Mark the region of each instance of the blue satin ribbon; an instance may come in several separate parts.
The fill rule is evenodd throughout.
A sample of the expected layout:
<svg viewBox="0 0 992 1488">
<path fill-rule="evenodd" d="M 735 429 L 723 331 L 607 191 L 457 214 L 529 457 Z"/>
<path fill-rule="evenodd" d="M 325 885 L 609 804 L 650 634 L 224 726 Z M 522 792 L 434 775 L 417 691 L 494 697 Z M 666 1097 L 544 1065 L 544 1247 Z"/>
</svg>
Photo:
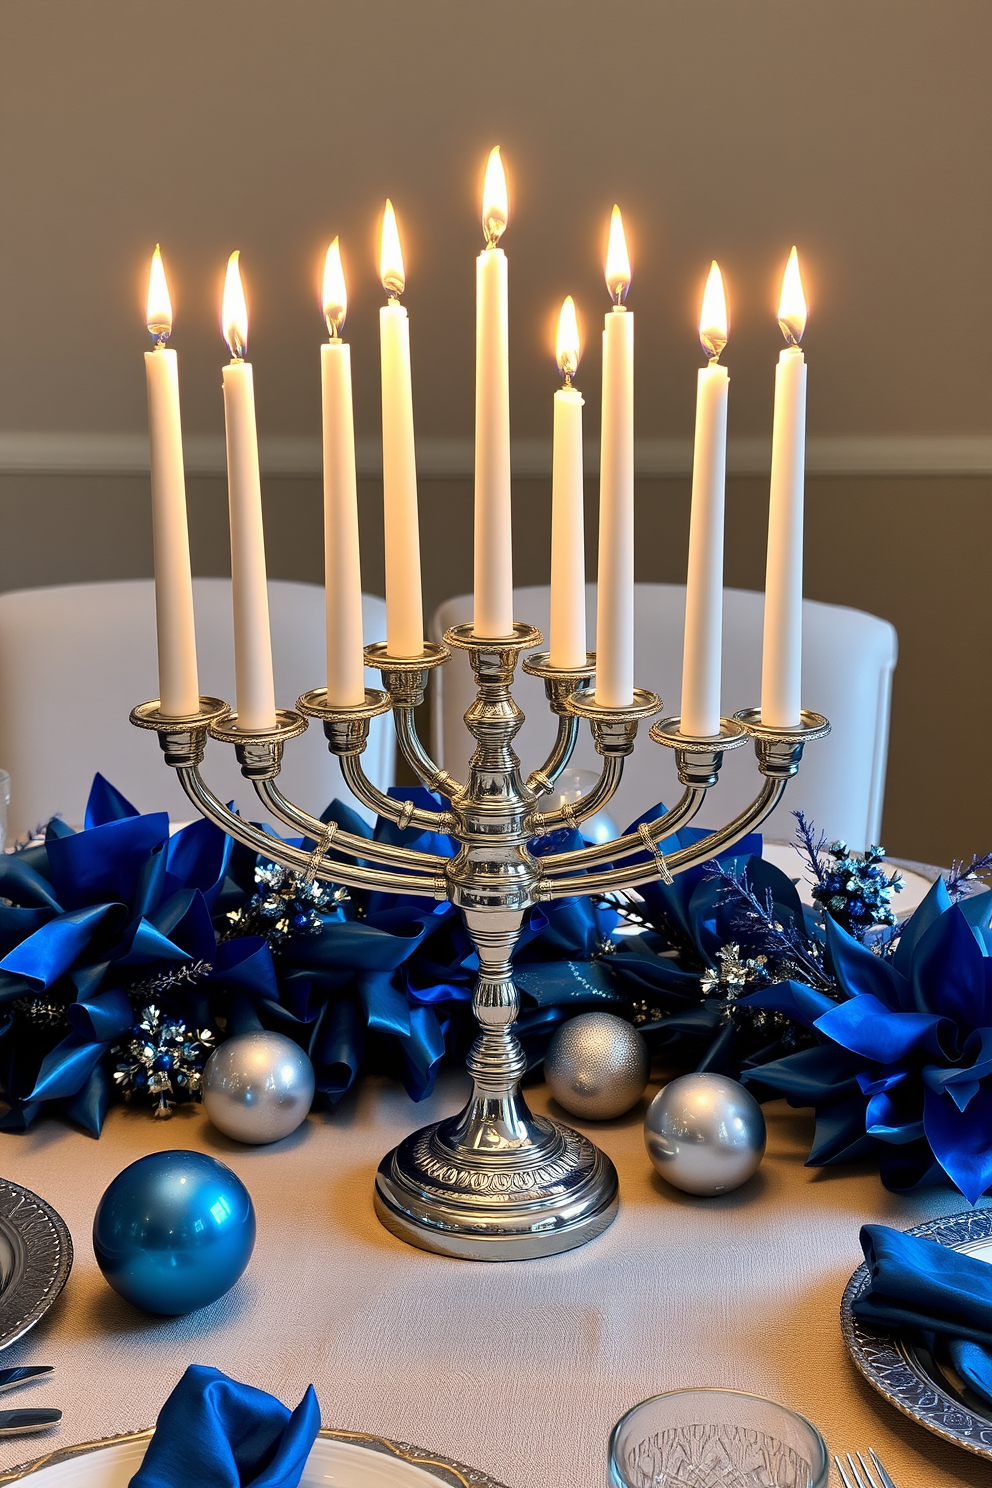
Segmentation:
<svg viewBox="0 0 992 1488">
<path fill-rule="evenodd" d="M 320 1425 L 320 1412 L 312 1384 L 292 1413 L 272 1395 L 231 1379 L 215 1368 L 193 1365 L 188 1368 L 161 1409 L 154 1434 L 139 1469 L 130 1480 L 129 1488 L 186 1488 L 201 1483 L 216 1488 L 297 1488 Z"/>
</svg>

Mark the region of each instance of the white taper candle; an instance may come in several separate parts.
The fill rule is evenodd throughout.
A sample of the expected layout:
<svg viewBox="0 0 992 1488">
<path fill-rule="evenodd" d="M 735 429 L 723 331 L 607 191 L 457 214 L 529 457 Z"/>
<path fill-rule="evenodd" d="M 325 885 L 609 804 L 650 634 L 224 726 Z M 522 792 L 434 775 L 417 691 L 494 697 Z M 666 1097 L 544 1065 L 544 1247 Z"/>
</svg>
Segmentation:
<svg viewBox="0 0 992 1488">
<path fill-rule="evenodd" d="M 233 360 L 222 370 L 226 439 L 230 520 L 237 724 L 246 733 L 274 728 L 276 722 L 253 377 L 251 364 L 243 360 L 247 342 L 247 310 L 235 251 L 230 257 L 225 283 L 222 326 Z"/>
<path fill-rule="evenodd" d="M 607 282 L 616 303 L 605 319 L 603 343 L 598 586 L 596 701 L 611 707 L 629 707 L 633 699 L 634 468 L 633 409 L 634 387 L 634 318 L 621 304 L 630 284 L 630 268 L 619 209 L 614 206 L 607 259 Z"/>
<path fill-rule="evenodd" d="M 761 708 L 762 723 L 774 727 L 796 727 L 801 721 L 802 600 L 806 399 L 807 368 L 799 343 L 806 324 L 806 309 L 796 251 L 793 247 L 784 277 L 778 318 L 789 345 L 781 354 L 776 369 L 764 621 Z"/>
<path fill-rule="evenodd" d="M 487 637 L 508 636 L 513 631 L 511 491 L 508 357 L 508 280 L 506 255 L 497 245 L 508 220 L 506 184 L 498 147 L 490 153 L 483 196 L 483 216 L 487 245 L 477 260 L 476 317 L 475 529 L 474 534 L 474 630 L 477 635 Z"/>
<path fill-rule="evenodd" d="M 720 733 L 725 489 L 729 374 L 717 361 L 728 339 L 728 320 L 722 278 L 716 262 L 712 263 L 700 315 L 700 339 L 711 360 L 698 373 L 682 680 L 681 733 L 710 738 Z"/>
<path fill-rule="evenodd" d="M 323 309 L 331 340 L 321 346 L 321 372 L 324 502 L 326 652 L 327 703 L 344 708 L 365 702 L 361 573 L 357 495 L 357 481 L 350 346 L 339 338 L 347 310 L 347 295 L 337 237 L 326 254 L 322 293 Z"/>
<path fill-rule="evenodd" d="M 551 562 L 551 604 L 549 646 L 549 660 L 553 666 L 565 668 L 585 666 L 586 654 L 583 458 L 583 397 L 570 383 L 579 361 L 579 338 L 574 303 L 570 295 L 563 303 L 558 322 L 557 363 L 567 384 L 554 394 Z"/>
<path fill-rule="evenodd" d="M 380 311 L 380 346 L 385 569 L 387 648 L 390 656 L 413 657 L 424 652 L 419 520 L 408 312 L 397 300 L 405 285 L 405 272 L 392 204 L 387 200 L 383 219 L 380 258 L 380 278 L 391 299 Z"/>
<path fill-rule="evenodd" d="M 166 717 L 190 716 L 199 710 L 199 698 L 178 378 L 177 354 L 164 344 L 172 329 L 172 311 L 159 248 L 155 248 L 150 275 L 146 324 L 156 341 L 155 350 L 145 353 L 149 430 L 160 711 Z"/>
</svg>

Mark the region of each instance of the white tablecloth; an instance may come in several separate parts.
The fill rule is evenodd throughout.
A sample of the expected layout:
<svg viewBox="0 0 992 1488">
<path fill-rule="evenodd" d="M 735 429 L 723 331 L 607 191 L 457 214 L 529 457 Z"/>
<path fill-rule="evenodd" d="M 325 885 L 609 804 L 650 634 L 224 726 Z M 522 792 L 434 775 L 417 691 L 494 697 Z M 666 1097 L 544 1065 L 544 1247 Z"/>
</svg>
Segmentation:
<svg viewBox="0 0 992 1488">
<path fill-rule="evenodd" d="M 966 1207 L 950 1189 L 907 1200 L 887 1194 L 868 1165 L 820 1173 L 803 1168 L 812 1122 L 779 1103 L 767 1108 L 770 1150 L 755 1180 L 737 1193 L 708 1201 L 680 1195 L 654 1176 L 642 1147 L 642 1108 L 615 1122 L 587 1127 L 621 1172 L 622 1208 L 611 1230 L 585 1248 L 546 1260 L 499 1265 L 449 1260 L 409 1248 L 379 1227 L 371 1205 L 373 1175 L 380 1156 L 412 1127 L 451 1111 L 467 1086 L 451 1075 L 431 1100 L 415 1108 L 396 1087 L 370 1080 L 333 1115 L 312 1116 L 299 1132 L 274 1148 L 246 1149 L 218 1135 L 195 1106 L 160 1124 L 139 1111 L 113 1110 L 99 1142 L 49 1120 L 26 1136 L 0 1136 L 0 1170 L 53 1202 L 73 1231 L 77 1259 L 64 1296 L 31 1335 L 7 1351 L 3 1363 L 46 1362 L 58 1367 L 51 1383 L 7 1400 L 60 1404 L 66 1413 L 58 1436 L 0 1442 L 0 1469 L 54 1446 L 147 1426 L 189 1362 L 209 1363 L 295 1403 L 313 1380 L 325 1423 L 411 1441 L 484 1469 L 512 1488 L 603 1488 L 608 1430 L 626 1408 L 654 1392 L 689 1385 L 724 1385 L 769 1395 L 810 1416 L 824 1432 L 832 1452 L 875 1445 L 900 1488 L 989 1484 L 991 1468 L 907 1421 L 863 1383 L 844 1354 L 837 1317 L 842 1289 L 859 1259 L 858 1226 L 869 1219 L 903 1226 Z M 226 1299 L 185 1319 L 154 1319 L 129 1307 L 106 1286 L 95 1264 L 89 1233 L 99 1196 L 116 1173 L 146 1151 L 172 1147 L 202 1148 L 227 1162 L 246 1182 L 257 1206 L 258 1238 L 250 1268 Z M 535 1109 L 548 1109 L 543 1086 L 529 1092 Z"/>
</svg>

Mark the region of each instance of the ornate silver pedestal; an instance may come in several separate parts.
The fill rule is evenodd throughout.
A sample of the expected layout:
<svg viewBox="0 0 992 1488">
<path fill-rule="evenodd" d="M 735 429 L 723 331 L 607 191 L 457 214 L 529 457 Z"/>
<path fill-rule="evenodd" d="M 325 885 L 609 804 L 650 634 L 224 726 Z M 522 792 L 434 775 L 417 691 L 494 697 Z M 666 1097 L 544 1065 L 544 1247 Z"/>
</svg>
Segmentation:
<svg viewBox="0 0 992 1488">
<path fill-rule="evenodd" d="M 383 1159 L 376 1178 L 375 1211 L 389 1230 L 421 1248 L 470 1259 L 507 1260 L 549 1255 L 581 1245 L 606 1229 L 618 1209 L 617 1176 L 611 1161 L 584 1136 L 558 1122 L 531 1114 L 519 1086 L 526 1062 L 513 1028 L 520 1007 L 511 963 L 525 914 L 534 904 L 572 895 L 609 893 L 670 876 L 733 845 L 773 811 L 808 742 L 829 732 L 825 718 L 805 712 L 797 729 L 765 729 L 755 709 L 723 720 L 718 738 L 687 738 L 672 717 L 649 730 L 654 742 L 674 750 L 683 796 L 665 816 L 607 844 L 534 858 L 527 841 L 562 826 L 576 826 L 602 808 L 618 787 L 625 757 L 633 751 L 639 721 L 661 711 L 660 698 L 639 688 L 627 709 L 602 706 L 591 689 L 596 658 L 580 669 L 554 669 L 545 654 L 530 655 L 523 668 L 542 678 L 559 730 L 550 756 L 523 781 L 512 743 L 524 719 L 510 692 L 518 656 L 542 643 L 539 630 L 517 623 L 512 637 L 487 639 L 460 625 L 417 658 L 390 658 L 382 644 L 366 648 L 366 661 L 381 672 L 385 691 L 368 690 L 363 706 L 329 707 L 322 688 L 306 694 L 266 732 L 245 734 L 224 702 L 203 697 L 198 715 L 163 719 L 156 701 L 134 709 L 131 722 L 157 731 L 166 757 L 196 808 L 239 841 L 287 866 L 338 884 L 448 899 L 461 910 L 481 965 L 472 1007 L 481 1028 L 467 1060 L 474 1090 L 462 1113 L 414 1133 Z M 359 802 L 401 825 L 450 834 L 461 846 L 453 859 L 357 837 L 333 824 L 322 823 L 284 798 L 277 785 L 284 743 L 305 729 L 309 718 L 320 720 L 347 783 Z M 435 765 L 418 738 L 414 718 L 431 668 L 447 661 L 451 647 L 467 651 L 479 693 L 464 719 L 477 744 L 464 786 Z M 752 737 L 763 784 L 748 810 L 697 844 L 665 858 L 657 845 L 695 815 L 718 776 L 723 753 Z M 205 784 L 199 771 L 207 735 L 234 744 L 242 770 L 274 817 L 318 842 L 312 854 L 278 843 L 228 810 Z M 421 782 L 448 799 L 448 810 L 430 812 L 390 798 L 373 787 L 361 767 L 371 716 L 392 709 L 400 749 Z M 603 764 L 599 781 L 583 800 L 549 811 L 538 810 L 571 757 L 581 717 L 588 720 Z"/>
</svg>

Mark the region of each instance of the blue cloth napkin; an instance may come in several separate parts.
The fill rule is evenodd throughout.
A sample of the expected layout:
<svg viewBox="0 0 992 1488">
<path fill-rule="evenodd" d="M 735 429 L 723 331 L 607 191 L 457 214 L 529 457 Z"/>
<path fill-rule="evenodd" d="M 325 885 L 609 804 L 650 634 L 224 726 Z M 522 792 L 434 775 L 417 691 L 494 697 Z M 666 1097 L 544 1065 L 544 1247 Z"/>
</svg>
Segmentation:
<svg viewBox="0 0 992 1488">
<path fill-rule="evenodd" d="M 936 1337 L 945 1340 L 956 1372 L 984 1399 L 992 1404 L 992 1266 L 933 1241 L 906 1234 L 885 1226 L 869 1225 L 862 1228 L 860 1238 L 870 1273 L 869 1287 L 852 1306 L 860 1321 L 895 1332 L 908 1332 L 924 1339 L 931 1348 Z"/>
<path fill-rule="evenodd" d="M 320 1425 L 320 1412 L 312 1384 L 293 1413 L 268 1393 L 232 1380 L 215 1368 L 195 1365 L 189 1367 L 163 1406 L 142 1465 L 130 1481 L 129 1488 L 188 1488 L 194 1483 L 219 1488 L 296 1488 Z"/>
</svg>

